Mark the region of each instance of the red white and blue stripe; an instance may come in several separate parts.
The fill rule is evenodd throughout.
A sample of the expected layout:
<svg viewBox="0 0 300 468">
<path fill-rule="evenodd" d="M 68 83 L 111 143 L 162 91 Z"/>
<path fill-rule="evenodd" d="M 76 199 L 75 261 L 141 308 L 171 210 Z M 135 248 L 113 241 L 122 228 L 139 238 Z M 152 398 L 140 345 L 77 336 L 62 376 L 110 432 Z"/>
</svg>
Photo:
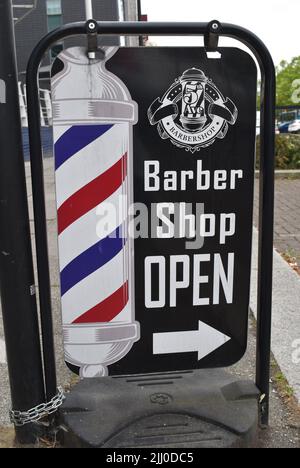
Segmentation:
<svg viewBox="0 0 300 468">
<path fill-rule="evenodd" d="M 129 243 L 127 233 L 128 189 L 129 124 L 125 123 L 114 124 L 59 126 L 54 127 L 58 233 L 61 291 L 63 323 L 67 325 L 131 321 L 129 285 Z M 98 228 L 100 216 L 106 210 L 106 223 L 108 230 Z"/>
</svg>

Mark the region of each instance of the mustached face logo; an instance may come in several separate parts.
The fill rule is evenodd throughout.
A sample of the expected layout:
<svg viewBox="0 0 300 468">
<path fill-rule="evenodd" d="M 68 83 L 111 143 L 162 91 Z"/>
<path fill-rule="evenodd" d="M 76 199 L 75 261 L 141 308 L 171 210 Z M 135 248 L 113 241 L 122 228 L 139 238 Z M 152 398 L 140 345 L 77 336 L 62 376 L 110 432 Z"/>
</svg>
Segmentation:
<svg viewBox="0 0 300 468">
<path fill-rule="evenodd" d="M 151 125 L 156 125 L 161 139 L 170 139 L 173 144 L 177 146 L 193 153 L 211 145 L 218 139 L 224 139 L 229 129 L 229 125 L 234 125 L 238 116 L 238 111 L 231 99 L 225 98 L 212 81 L 206 76 L 202 70 L 196 68 L 192 68 L 185 71 L 182 76 L 173 83 L 162 98 L 157 98 L 151 105 L 148 110 L 148 117 Z"/>
</svg>

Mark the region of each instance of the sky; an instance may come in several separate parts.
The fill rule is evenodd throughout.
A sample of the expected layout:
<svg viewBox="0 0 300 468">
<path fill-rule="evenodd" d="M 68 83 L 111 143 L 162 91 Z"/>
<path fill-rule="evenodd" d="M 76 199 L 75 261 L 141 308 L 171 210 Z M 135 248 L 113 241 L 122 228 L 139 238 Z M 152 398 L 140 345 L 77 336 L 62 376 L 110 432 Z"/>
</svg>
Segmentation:
<svg viewBox="0 0 300 468">
<path fill-rule="evenodd" d="M 192 21 L 207 22 L 215 19 L 221 22 L 233 23 L 249 29 L 260 37 L 266 44 L 272 55 L 276 66 L 283 60 L 287 60 L 300 55 L 300 0 L 251 0 L 247 1 L 242 0 L 142 0 L 142 14 L 148 14 L 148 21 Z M 151 40 L 158 45 L 193 45 L 202 44 L 201 38 L 163 37 L 156 37 Z M 219 45 L 233 45 L 232 40 L 223 38 Z"/>
</svg>

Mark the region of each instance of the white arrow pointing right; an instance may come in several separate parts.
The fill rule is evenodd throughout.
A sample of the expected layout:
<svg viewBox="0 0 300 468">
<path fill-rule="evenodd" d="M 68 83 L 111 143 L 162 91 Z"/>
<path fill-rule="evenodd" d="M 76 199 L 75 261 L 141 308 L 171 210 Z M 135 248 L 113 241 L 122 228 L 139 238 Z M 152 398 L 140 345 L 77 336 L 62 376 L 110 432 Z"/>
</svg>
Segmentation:
<svg viewBox="0 0 300 468">
<path fill-rule="evenodd" d="M 179 332 L 158 333 L 153 335 L 153 355 L 164 354 L 182 353 L 189 352 L 198 352 L 198 361 L 199 361 L 210 354 L 214 351 L 222 346 L 226 343 L 231 340 L 231 338 L 215 329 L 200 321 L 199 322 L 198 330 Z"/>
</svg>

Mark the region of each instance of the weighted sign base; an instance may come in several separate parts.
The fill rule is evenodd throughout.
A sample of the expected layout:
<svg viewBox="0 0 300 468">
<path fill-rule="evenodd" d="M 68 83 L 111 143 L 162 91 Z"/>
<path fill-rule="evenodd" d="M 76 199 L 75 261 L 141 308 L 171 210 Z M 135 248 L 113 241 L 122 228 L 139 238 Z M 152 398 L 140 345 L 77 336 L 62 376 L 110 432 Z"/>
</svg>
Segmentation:
<svg viewBox="0 0 300 468">
<path fill-rule="evenodd" d="M 120 377 L 106 377 L 98 379 L 87 379 L 80 382 L 67 397 L 61 412 L 61 423 L 64 428 L 63 443 L 65 447 L 74 448 L 92 447 L 97 448 L 225 448 L 251 447 L 255 444 L 258 422 L 258 400 L 259 392 L 252 381 L 240 381 L 223 370 L 201 370 L 159 374 L 150 374 Z"/>
</svg>

